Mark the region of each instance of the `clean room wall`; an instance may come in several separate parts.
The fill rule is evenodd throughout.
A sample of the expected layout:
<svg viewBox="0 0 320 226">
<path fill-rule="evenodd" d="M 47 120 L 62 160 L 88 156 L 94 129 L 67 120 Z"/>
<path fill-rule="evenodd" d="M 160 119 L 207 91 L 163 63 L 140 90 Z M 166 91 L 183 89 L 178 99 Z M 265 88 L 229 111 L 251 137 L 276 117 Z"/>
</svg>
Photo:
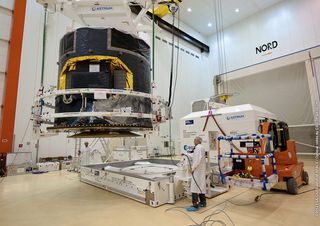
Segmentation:
<svg viewBox="0 0 320 226">
<path fill-rule="evenodd" d="M 44 9 L 34 1 L 28 1 L 27 8 L 20 75 L 17 111 L 17 116 L 15 126 L 15 151 L 33 151 L 33 160 L 35 160 L 35 148 L 36 140 L 32 139 L 31 132 L 32 122 L 28 125 L 28 121 L 30 117 L 30 112 L 33 101 L 40 84 L 42 37 Z M 211 82 L 205 81 L 207 72 L 202 64 L 206 57 L 188 43 L 183 43 L 185 49 L 189 49 L 189 54 L 181 54 L 179 62 L 179 79 L 183 80 L 177 86 L 176 102 L 180 106 L 174 109 L 174 114 L 175 120 L 190 112 L 190 101 L 195 98 L 202 97 L 206 97 L 211 93 L 210 86 Z M 57 81 L 58 67 L 56 63 L 58 60 L 59 39 L 70 29 L 71 21 L 63 15 L 57 13 L 48 15 L 47 38 L 45 63 L 44 86 L 56 85 Z M 74 139 L 67 139 L 65 134 L 44 138 L 40 138 L 39 151 L 39 157 L 73 155 L 75 144 Z M 156 81 L 158 89 L 158 93 L 166 99 L 168 93 L 169 71 L 170 47 L 168 44 L 162 46 L 162 41 L 157 40 L 156 55 Z M 170 36 L 163 31 L 157 35 L 169 40 Z M 19 143 L 25 144 L 22 150 L 18 148 Z M 199 59 L 191 55 L 191 52 L 198 55 Z M 205 88 L 200 86 L 200 82 L 205 83 Z M 177 124 L 175 123 L 175 130 L 178 131 Z M 82 139 L 82 144 L 86 140 Z M 24 134 L 25 136 L 22 142 Z"/>
<path fill-rule="evenodd" d="M 16 113 L 14 135 L 14 151 L 29 151 L 33 152 L 33 160 L 35 160 L 35 148 L 36 140 L 32 140 L 31 134 L 32 122 L 30 121 L 31 113 L 31 107 L 33 104 L 34 98 L 40 85 L 41 57 L 41 42 L 42 32 L 43 14 L 42 7 L 34 1 L 27 1 L 23 39 L 20 70 L 18 91 Z M 18 147 L 21 142 L 23 146 L 20 150 Z"/>
<path fill-rule="evenodd" d="M 44 11 L 43 7 L 34 1 L 27 1 L 27 7 L 26 14 L 21 62 L 16 114 L 15 129 L 15 138 L 14 151 L 29 151 L 33 152 L 33 159 L 35 162 L 36 152 L 36 140 L 32 136 L 32 121 L 29 121 L 31 114 L 31 107 L 33 104 L 34 98 L 37 92 L 40 87 L 42 47 L 42 41 L 44 17 Z M 64 34 L 66 30 L 67 19 L 63 19 L 61 15 L 53 16 L 53 14 L 49 14 L 48 19 L 48 28 L 46 50 L 44 84 L 47 88 L 51 85 L 56 85 L 57 77 L 57 71 L 58 41 L 59 40 L 58 36 Z M 41 138 L 39 146 L 39 157 L 73 155 L 74 151 L 74 141 L 63 136 L 57 136 L 55 137 Z M 18 148 L 20 143 L 24 144 L 23 148 Z M 55 23 L 51 22 L 55 19 Z"/>
<path fill-rule="evenodd" d="M 12 10 L 14 6 L 14 0 L 8 0 L 4 1 L 0 1 L 0 19 L 1 23 L 0 36 L 0 120 L 1 122 L 2 113 L 3 97 L 4 93 L 5 81 L 5 73 L 7 70 L 8 51 L 8 47 L 11 34 L 12 12 L 9 10 Z"/>
<path fill-rule="evenodd" d="M 308 86 L 307 72 L 304 62 L 295 64 L 259 73 L 248 76 L 230 80 L 229 83 L 229 92 L 234 93 L 240 93 L 229 99 L 228 104 L 235 105 L 248 103 L 263 107 L 277 116 L 277 119 L 286 122 L 289 126 L 290 138 L 296 141 L 298 153 L 309 153 L 314 152 L 315 140 L 314 126 L 312 126 L 314 120 L 310 94 Z"/>
<path fill-rule="evenodd" d="M 223 72 L 227 71 L 230 87 L 229 92 L 237 92 L 241 94 L 231 98 L 228 103 L 232 105 L 239 104 L 246 102 L 255 104 L 276 113 L 281 120 L 285 120 L 289 125 L 298 125 L 298 127 L 291 127 L 290 132 L 293 139 L 309 145 L 309 146 L 298 145 L 299 152 L 310 152 L 314 151 L 310 145 L 314 145 L 314 133 L 312 109 L 308 82 L 305 63 L 309 58 L 309 50 L 312 57 L 318 56 L 318 51 L 320 43 L 320 34 L 319 30 L 320 22 L 320 15 L 318 12 L 320 8 L 320 1 L 316 0 L 286 0 L 271 7 L 225 29 L 224 38 L 226 57 L 226 68 Z M 256 54 L 256 47 L 272 41 L 278 41 L 278 47 L 261 54 Z M 208 39 L 213 53 L 210 57 L 213 63 L 219 61 L 216 54 L 217 45 L 216 36 L 212 36 Z M 218 69 L 217 64 L 210 68 L 214 75 L 221 73 Z M 274 90 L 281 90 L 282 95 L 276 96 Z M 299 93 L 300 102 L 292 101 Z M 292 95 L 286 96 L 291 93 Z"/>
<path fill-rule="evenodd" d="M 179 42 L 179 53 L 177 48 L 175 48 L 174 63 L 174 73 L 173 86 L 174 88 L 177 62 L 177 54 L 179 54 L 177 79 L 176 88 L 172 110 L 172 140 L 176 142 L 174 146 L 178 148 L 178 143 L 180 135 L 179 132 L 179 124 L 180 118 L 190 113 L 191 111 L 191 102 L 194 100 L 206 98 L 212 95 L 212 80 L 207 67 L 207 53 L 201 53 L 199 49 L 198 49 L 181 40 Z M 156 39 L 155 70 L 155 81 L 157 89 L 155 93 L 159 93 L 165 100 L 168 100 L 169 94 L 170 67 L 171 63 L 171 45 L 167 43 L 171 42 L 171 35 L 166 32 L 161 32 L 156 35 L 162 40 Z M 161 136 L 169 136 L 169 124 L 168 122 L 161 126 Z M 178 45 L 178 40 L 175 38 L 175 45 Z"/>
<path fill-rule="evenodd" d="M 179 28 L 181 30 L 187 33 L 201 42 L 207 44 L 207 36 L 202 35 L 201 33 L 195 30 L 186 24 L 182 21 L 178 22 L 180 16 L 179 15 L 179 11 L 178 11 L 175 16 L 175 26 Z M 170 14 L 169 14 L 162 18 L 163 19 L 169 23 L 172 24 L 173 22 L 173 16 Z"/>
<path fill-rule="evenodd" d="M 314 59 L 314 70 L 316 83 L 315 85 L 317 90 L 316 94 L 318 95 L 318 101 L 320 98 L 320 57 L 318 57 Z M 319 109 L 318 110 L 319 112 Z"/>
<path fill-rule="evenodd" d="M 231 26 L 225 29 L 224 38 L 226 57 L 227 71 L 230 71 L 265 61 L 308 48 L 320 45 L 320 13 L 319 15 L 320 4 L 320 0 L 285 0 L 273 6 Z M 256 47 L 272 41 L 277 41 L 279 46 L 275 49 L 270 51 L 266 55 L 262 54 L 256 54 Z M 212 50 L 211 61 L 216 63 L 211 68 L 214 74 L 218 73 L 216 49 L 216 36 L 214 35 L 209 38 L 210 46 Z"/>
<path fill-rule="evenodd" d="M 251 103 L 250 104 L 263 106 L 267 110 L 277 115 L 278 119 L 286 122 L 290 125 L 296 125 L 311 124 L 314 122 L 310 95 L 308 87 L 307 73 L 304 62 L 303 62 L 283 67 L 264 72 L 259 73 L 244 77 L 230 80 L 228 87 L 230 93 L 239 93 L 229 100 L 230 105 Z M 269 84 L 267 85 L 261 85 L 263 84 Z"/>
</svg>

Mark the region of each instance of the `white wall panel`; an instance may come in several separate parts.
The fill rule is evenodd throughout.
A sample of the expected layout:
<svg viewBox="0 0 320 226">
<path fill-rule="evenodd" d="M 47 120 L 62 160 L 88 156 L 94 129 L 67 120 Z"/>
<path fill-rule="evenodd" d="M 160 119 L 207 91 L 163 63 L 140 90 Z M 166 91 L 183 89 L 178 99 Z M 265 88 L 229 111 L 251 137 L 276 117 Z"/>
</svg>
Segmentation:
<svg viewBox="0 0 320 226">
<path fill-rule="evenodd" d="M 172 110 L 173 117 L 172 124 L 172 138 L 176 141 L 179 137 L 179 122 L 180 118 L 191 112 L 191 100 L 206 98 L 212 94 L 212 88 L 210 78 L 205 59 L 207 58 L 206 54 L 202 54 L 198 49 L 185 42 L 180 40 L 179 46 L 178 75 L 176 89 L 174 97 L 174 104 Z M 155 78 L 156 88 L 155 93 L 159 95 L 166 100 L 168 100 L 169 96 L 170 67 L 171 63 L 171 45 L 168 44 L 171 42 L 171 36 L 168 32 L 163 31 L 156 34 L 162 40 L 156 39 L 155 60 Z M 165 136 L 169 134 L 169 125 L 167 123 L 161 126 L 161 135 Z M 178 49 L 175 47 L 174 64 L 174 74 L 173 85 L 174 85 L 176 73 L 176 66 Z M 178 40 L 175 37 L 175 46 Z"/>
<path fill-rule="evenodd" d="M 0 35 L 0 39 L 9 40 L 11 35 L 11 30 L 12 14 L 11 12 L 4 10 L 0 8 L 0 18 L 1 24 Z"/>
<path fill-rule="evenodd" d="M 181 20 L 179 24 L 178 22 L 178 12 L 175 18 L 175 27 L 177 27 L 181 30 L 185 32 L 198 40 L 203 43 L 207 44 L 207 37 L 203 35 L 199 32 L 189 26 L 182 21 Z M 171 14 L 169 14 L 162 18 L 163 19 L 171 24 L 172 24 L 173 20 L 173 18 Z M 159 30 L 160 32 L 160 29 Z"/>
<path fill-rule="evenodd" d="M 0 2 L 0 6 L 10 9 L 13 9 L 14 7 L 14 0 L 1 0 Z"/>
<path fill-rule="evenodd" d="M 5 74 L 0 72 L 0 107 L 3 103 L 4 90 L 5 80 Z M 1 113 L 0 115 L 0 120 L 1 118 Z M 1 110 L 1 106 L 0 108 Z"/>
<path fill-rule="evenodd" d="M 255 64 L 308 48 L 320 45 L 320 13 L 319 15 L 320 4 L 320 0 L 286 0 L 252 16 L 226 29 L 225 30 L 225 47 L 227 62 L 227 71 L 230 71 Z M 270 51 L 268 55 L 256 54 L 256 47 L 272 41 L 278 41 L 278 46 L 275 50 Z M 217 49 L 216 44 L 216 36 L 212 36 L 209 41 L 212 49 Z M 217 62 L 217 58 L 216 51 L 212 51 L 211 62 Z M 216 65 L 210 69 L 216 74 L 219 72 Z"/>
<path fill-rule="evenodd" d="M 251 103 L 265 108 L 276 114 L 280 119 L 285 121 L 292 125 L 312 124 L 313 120 L 312 109 L 309 88 L 304 63 L 309 58 L 308 51 L 302 51 L 320 45 L 320 13 L 319 15 L 320 4 L 320 0 L 286 0 L 233 25 L 225 30 L 225 46 L 227 65 L 226 71 L 230 72 L 228 76 L 230 80 L 230 92 L 239 92 L 239 96 L 232 97 L 228 103 L 232 105 L 246 103 Z M 264 54 L 256 54 L 256 47 L 272 41 L 278 41 L 278 47 Z M 297 134 L 307 134 L 301 128 L 297 128 L 292 134 L 292 137 L 298 141 L 311 144 L 312 136 L 297 136 Z M 209 59 L 215 64 L 210 70 L 215 74 L 219 74 L 217 63 L 219 58 L 214 50 Z M 217 50 L 216 36 L 210 37 L 210 47 Z M 315 48 L 310 51 L 312 56 L 316 56 L 319 48 Z M 305 147 L 297 147 L 301 150 L 308 151 Z"/>
<path fill-rule="evenodd" d="M 8 53 L 8 49 L 9 45 L 7 41 L 10 40 L 11 33 L 11 29 L 12 13 L 9 9 L 13 9 L 14 0 L 5 0 L 0 2 L 0 20 L 1 24 L 0 35 L 0 105 L 1 107 L 3 104 L 4 89 L 5 83 L 5 72 L 7 71 Z M 0 106 L 0 120 L 1 120 L 2 116 L 2 109 Z"/>
<path fill-rule="evenodd" d="M 8 43 L 4 41 L 0 41 L 0 72 L 5 72 L 7 67 L 7 62 L 8 58 L 7 60 L 8 54 Z"/>
<path fill-rule="evenodd" d="M 319 98 L 314 98 L 319 101 L 320 99 L 320 58 L 316 58 L 314 61 L 314 69 L 315 77 L 316 85 L 315 83 L 316 90 L 315 95 L 319 96 L 317 97 Z M 320 114 L 320 110 L 319 108 L 317 113 Z"/>
<path fill-rule="evenodd" d="M 314 119 L 310 94 L 308 84 L 308 78 L 304 61 L 300 63 L 279 68 L 265 72 L 259 73 L 236 79 L 231 80 L 229 84 L 229 92 L 238 92 L 239 95 L 231 98 L 229 102 L 230 105 L 234 105 L 248 103 L 260 106 L 272 112 L 277 116 L 279 120 L 285 121 L 289 125 L 290 131 L 290 138 L 302 143 L 311 145 L 315 145 L 314 126 L 306 126 L 314 123 Z M 315 150 L 313 149 L 299 144 L 297 147 L 298 152 L 311 152 Z M 290 127 L 290 125 L 305 125 L 302 127 Z"/>
<path fill-rule="evenodd" d="M 22 139 L 23 135 L 26 131 L 26 135 L 24 141 L 24 147 L 27 148 L 26 142 L 31 142 L 30 146 L 26 151 L 35 151 L 34 145 L 36 141 L 31 139 L 31 132 L 32 122 L 30 122 L 27 132 L 26 129 L 31 115 L 31 107 L 33 103 L 36 92 L 39 87 L 39 75 L 41 68 L 41 63 L 40 59 L 41 55 L 41 26 L 43 19 L 43 13 L 42 6 L 33 1 L 27 1 L 24 32 L 23 35 L 23 43 L 21 57 L 18 92 L 14 133 L 15 135 L 14 151 L 18 151 L 18 146 Z M 35 159 L 35 155 L 33 152 L 33 159 Z M 24 149 L 20 150 L 24 152 Z"/>
<path fill-rule="evenodd" d="M 304 61 L 297 64 L 291 65 L 260 73 L 237 79 L 231 80 L 229 84 L 229 91 L 233 93 L 237 91 L 240 95 L 230 98 L 229 104 L 233 105 L 249 103 L 262 107 L 277 115 L 278 119 L 286 122 L 290 125 L 312 124 L 314 120 L 312 112 L 311 100 L 308 85 L 307 74 Z M 262 84 L 268 84 L 266 85 L 260 85 Z"/>
</svg>

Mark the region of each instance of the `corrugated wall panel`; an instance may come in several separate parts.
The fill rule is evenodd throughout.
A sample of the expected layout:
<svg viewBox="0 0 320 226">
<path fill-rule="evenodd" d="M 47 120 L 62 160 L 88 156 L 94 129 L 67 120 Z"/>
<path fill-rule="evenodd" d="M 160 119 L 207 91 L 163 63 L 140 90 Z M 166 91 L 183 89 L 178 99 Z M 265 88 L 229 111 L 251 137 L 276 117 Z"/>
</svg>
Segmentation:
<svg viewBox="0 0 320 226">
<path fill-rule="evenodd" d="M 3 8 L 13 9 L 14 7 L 14 0 L 1 0 L 0 2 L 0 6 L 5 7 Z"/>
<path fill-rule="evenodd" d="M 14 7 L 14 0 L 1 0 L 0 3 L 0 19 L 1 23 L 0 36 L 0 120 L 1 122 L 2 112 L 3 98 L 4 94 L 5 80 L 5 72 L 7 71 L 8 53 L 9 42 L 11 34 L 12 20 L 12 10 Z"/>
<path fill-rule="evenodd" d="M 0 8 L 0 18 L 1 24 L 0 39 L 9 40 L 10 38 L 11 29 L 12 15 L 12 11 L 1 8 L 1 5 Z"/>
</svg>

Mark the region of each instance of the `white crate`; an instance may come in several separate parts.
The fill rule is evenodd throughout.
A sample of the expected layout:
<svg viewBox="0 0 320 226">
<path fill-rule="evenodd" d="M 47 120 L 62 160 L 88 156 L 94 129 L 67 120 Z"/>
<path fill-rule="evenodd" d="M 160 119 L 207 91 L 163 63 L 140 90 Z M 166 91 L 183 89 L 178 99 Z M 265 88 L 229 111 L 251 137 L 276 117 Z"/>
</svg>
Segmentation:
<svg viewBox="0 0 320 226">
<path fill-rule="evenodd" d="M 60 163 L 58 162 L 45 162 L 41 163 L 37 163 L 38 170 L 40 171 L 47 172 L 54 171 L 58 171 L 60 167 Z"/>
</svg>

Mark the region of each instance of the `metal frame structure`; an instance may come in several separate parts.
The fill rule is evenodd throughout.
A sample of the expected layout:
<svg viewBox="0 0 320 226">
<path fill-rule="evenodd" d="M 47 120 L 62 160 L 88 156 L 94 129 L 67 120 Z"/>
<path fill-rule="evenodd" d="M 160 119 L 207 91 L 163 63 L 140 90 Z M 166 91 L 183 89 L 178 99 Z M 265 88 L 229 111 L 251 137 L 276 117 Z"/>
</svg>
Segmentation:
<svg viewBox="0 0 320 226">
<path fill-rule="evenodd" d="M 33 129 L 34 135 L 38 136 L 45 136 L 47 131 L 41 132 L 41 124 L 47 124 L 52 125 L 53 123 L 52 119 L 56 118 L 85 117 L 113 117 L 111 116 L 122 117 L 141 118 L 152 119 L 153 126 L 156 126 L 165 121 L 168 116 L 168 111 L 167 106 L 165 101 L 158 96 L 154 96 L 150 94 L 129 90 L 107 89 L 95 89 L 91 88 L 87 89 L 79 89 L 57 90 L 52 90 L 44 91 L 41 88 L 36 98 L 33 108 L 32 115 L 33 125 Z M 77 112 L 55 113 L 51 110 L 55 108 L 54 98 L 58 96 L 65 95 L 71 95 L 74 94 L 97 94 L 106 96 L 109 95 L 119 95 L 134 96 L 143 97 L 151 99 L 152 103 L 152 108 L 153 110 L 151 114 L 146 114 L 138 112 L 128 112 L 124 111 L 122 112 L 116 111 L 112 112 L 108 111 L 103 111 L 81 112 Z M 49 131 L 54 132 L 54 131 L 61 132 L 61 131 L 68 132 L 77 130 L 77 128 L 53 128 Z M 166 112 L 161 113 L 163 108 Z M 139 130 L 143 129 L 139 127 Z M 52 135 L 52 133 L 47 134 Z"/>
<path fill-rule="evenodd" d="M 169 32 L 173 32 L 175 36 L 176 36 L 196 47 L 202 52 L 210 53 L 210 47 L 192 36 L 166 21 L 160 17 L 156 15 L 153 15 L 150 11 L 145 14 L 151 19 L 161 28 Z M 142 11 L 143 13 L 143 9 L 141 6 L 137 5 L 131 5 L 130 7 L 133 13 L 139 15 Z"/>
<path fill-rule="evenodd" d="M 232 141 L 251 140 L 259 140 L 265 138 L 269 138 L 272 136 L 268 134 L 252 134 L 250 135 L 246 135 L 238 136 L 240 135 L 232 136 L 220 136 L 217 138 L 218 142 L 218 162 L 219 166 L 222 158 L 239 159 L 260 159 L 261 162 L 263 179 L 253 178 L 236 178 L 232 176 L 226 176 L 225 180 L 229 185 L 244 187 L 260 189 L 265 190 L 269 190 L 275 185 L 279 182 L 276 168 L 275 159 L 274 153 L 256 154 L 252 153 L 253 154 L 247 153 L 240 153 L 234 152 L 234 149 L 232 145 Z M 225 141 L 229 142 L 230 146 L 230 152 L 222 154 L 221 155 L 220 144 L 221 141 Z M 267 160 L 270 157 L 273 173 L 271 176 L 267 176 L 266 168 Z M 223 177 L 225 175 L 220 175 Z"/>
<path fill-rule="evenodd" d="M 151 31 L 150 20 L 154 20 L 154 23 L 158 25 L 161 28 L 171 33 L 194 46 L 198 48 L 201 52 L 205 52 L 209 53 L 210 49 L 209 46 L 203 43 L 189 34 L 172 25 L 161 18 L 169 12 L 169 8 L 165 9 L 165 5 L 170 4 L 180 4 L 182 0 L 167 1 L 151 0 L 136 0 L 132 1 L 128 0 L 109 0 L 106 2 L 101 2 L 94 0 L 77 1 L 73 0 L 37 0 L 37 2 L 47 7 L 51 11 L 60 12 L 74 21 L 84 26 L 101 26 L 105 27 L 109 24 L 118 29 L 133 33 L 137 33 L 141 31 Z M 152 13 L 153 8 L 155 13 Z"/>
</svg>

